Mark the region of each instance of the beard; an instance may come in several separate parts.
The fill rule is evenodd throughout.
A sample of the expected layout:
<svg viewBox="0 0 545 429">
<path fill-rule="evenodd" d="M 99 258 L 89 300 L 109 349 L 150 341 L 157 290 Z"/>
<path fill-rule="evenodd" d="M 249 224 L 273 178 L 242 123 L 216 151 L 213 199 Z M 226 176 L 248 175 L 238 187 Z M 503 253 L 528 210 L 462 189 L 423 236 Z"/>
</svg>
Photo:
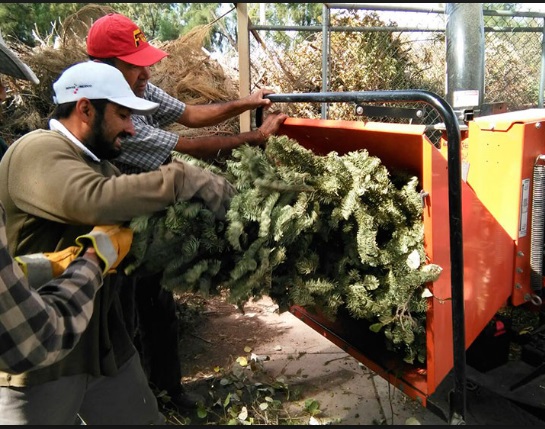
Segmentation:
<svg viewBox="0 0 545 429">
<path fill-rule="evenodd" d="M 104 126 L 104 114 L 97 111 L 93 125 L 91 135 L 83 142 L 88 149 L 98 158 L 101 160 L 109 160 L 117 158 L 122 152 L 121 148 L 117 148 L 115 145 L 115 140 L 119 137 L 121 138 L 130 136 L 128 133 L 123 132 L 110 139 L 106 137 Z"/>
</svg>

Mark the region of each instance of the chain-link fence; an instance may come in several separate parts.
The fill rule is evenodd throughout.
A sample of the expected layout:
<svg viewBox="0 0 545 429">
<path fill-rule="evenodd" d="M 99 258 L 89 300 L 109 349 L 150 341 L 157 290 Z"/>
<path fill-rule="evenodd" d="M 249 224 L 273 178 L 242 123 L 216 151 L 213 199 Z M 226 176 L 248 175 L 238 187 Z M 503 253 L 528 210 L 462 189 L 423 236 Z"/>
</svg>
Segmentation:
<svg viewBox="0 0 545 429">
<path fill-rule="evenodd" d="M 274 57 L 276 74 L 255 70 L 259 80 L 268 75 L 269 80 L 261 83 L 275 83 L 282 92 L 352 91 L 415 89 L 428 90 L 446 98 L 447 91 L 446 84 L 446 26 L 448 17 L 443 8 L 403 8 L 390 5 L 323 3 L 329 9 L 323 18 L 330 20 L 321 28 L 299 28 L 314 35 L 296 46 L 293 53 L 286 53 L 281 57 L 267 52 L 268 60 Z M 533 12 L 496 11 L 484 10 L 484 77 L 483 114 L 501 111 L 511 111 L 543 106 L 543 37 L 545 14 Z M 304 107 L 304 115 L 311 117 L 321 116 L 332 119 L 353 119 L 356 115 L 352 106 L 322 106 Z M 425 112 L 421 122 L 431 125 L 438 120 L 436 113 L 425 106 L 409 106 Z M 262 22 L 253 26 L 253 31 L 282 31 L 282 27 L 269 28 Z M 263 45 L 254 44 L 251 53 L 252 62 L 263 54 Z M 384 118 L 370 118 L 374 120 L 387 120 Z"/>
<path fill-rule="evenodd" d="M 542 71 L 544 19 L 545 15 L 534 13 L 515 13 L 508 15 L 493 11 L 485 11 L 485 101 L 490 103 L 495 102 L 505 102 L 509 111 L 535 107 L 543 107 Z"/>
</svg>

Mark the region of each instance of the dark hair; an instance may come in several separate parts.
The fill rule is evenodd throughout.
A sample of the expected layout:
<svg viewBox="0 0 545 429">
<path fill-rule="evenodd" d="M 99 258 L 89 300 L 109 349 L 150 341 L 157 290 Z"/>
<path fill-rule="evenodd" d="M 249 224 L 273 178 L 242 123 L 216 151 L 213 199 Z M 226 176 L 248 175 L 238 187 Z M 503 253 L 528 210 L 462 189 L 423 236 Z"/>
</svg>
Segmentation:
<svg viewBox="0 0 545 429">
<path fill-rule="evenodd" d="M 57 105 L 50 117 L 53 119 L 64 119 L 69 117 L 73 111 L 77 103 L 76 101 Z M 106 106 L 110 101 L 106 99 L 91 99 L 90 102 L 100 115 L 103 115 L 105 110 Z"/>
<path fill-rule="evenodd" d="M 89 59 L 92 61 L 99 61 L 109 65 L 115 67 L 115 58 L 99 58 L 89 55 Z"/>
</svg>

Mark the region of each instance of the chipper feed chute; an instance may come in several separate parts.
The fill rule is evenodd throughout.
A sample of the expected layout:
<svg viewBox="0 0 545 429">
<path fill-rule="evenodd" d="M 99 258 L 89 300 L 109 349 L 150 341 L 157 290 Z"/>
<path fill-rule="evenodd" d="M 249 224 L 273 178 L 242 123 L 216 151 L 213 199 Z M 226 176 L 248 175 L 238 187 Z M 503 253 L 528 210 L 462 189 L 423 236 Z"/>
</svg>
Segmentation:
<svg viewBox="0 0 545 429">
<path fill-rule="evenodd" d="M 369 323 L 352 318 L 341 310 L 333 322 L 314 310 L 295 305 L 291 309 L 293 314 L 408 395 L 428 406 L 429 398 L 450 373 L 454 372 L 454 386 L 451 399 L 451 415 L 465 415 L 465 352 L 499 310 L 506 305 L 519 305 L 532 300 L 539 301 L 542 275 L 531 267 L 542 264 L 533 253 L 531 243 L 532 193 L 534 166 L 540 163 L 540 152 L 545 141 L 544 130 L 540 125 L 545 118 L 543 110 L 478 118 L 461 133 L 457 120 L 447 104 L 433 94 L 420 91 L 386 91 L 339 94 L 335 93 L 276 95 L 269 96 L 276 102 L 318 101 L 323 102 L 350 101 L 355 102 L 424 101 L 436 108 L 444 121 L 443 135 L 437 147 L 426 137 L 426 125 L 290 118 L 282 125 L 281 132 L 320 156 L 335 150 L 339 155 L 365 148 L 370 155 L 378 157 L 389 170 L 403 169 L 418 177 L 423 199 L 424 244 L 429 261 L 443 268 L 441 276 L 428 287 L 432 291 L 426 316 L 426 339 L 427 355 L 425 364 L 409 364 L 384 347 L 380 339 L 369 328 Z M 543 228 L 536 227 L 540 239 L 538 243 L 541 259 L 543 247 Z M 531 287 L 530 277 L 538 279 L 538 286 Z M 464 149 L 460 143 L 464 136 Z"/>
</svg>

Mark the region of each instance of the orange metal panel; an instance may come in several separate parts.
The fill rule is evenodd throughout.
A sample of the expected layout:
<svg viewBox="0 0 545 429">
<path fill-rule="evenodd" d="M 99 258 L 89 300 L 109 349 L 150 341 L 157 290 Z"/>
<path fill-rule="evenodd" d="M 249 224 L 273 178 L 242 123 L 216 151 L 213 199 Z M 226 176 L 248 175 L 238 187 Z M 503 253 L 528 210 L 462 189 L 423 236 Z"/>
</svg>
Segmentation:
<svg viewBox="0 0 545 429">
<path fill-rule="evenodd" d="M 467 349 L 498 310 L 505 305 L 511 291 L 511 276 L 513 268 L 513 242 L 496 220 L 481 203 L 476 195 L 466 184 L 462 182 L 462 220 L 464 271 L 464 294 L 465 340 Z M 429 145 L 425 149 L 424 178 L 423 187 L 429 194 L 429 204 L 424 211 L 425 241 L 427 253 L 433 263 L 440 265 L 443 269 L 441 276 L 431 287 L 434 295 L 432 305 L 427 314 L 427 346 L 428 394 L 432 394 L 453 366 L 453 332 L 452 327 L 450 251 L 448 190 L 448 164 L 444 153 Z"/>
<path fill-rule="evenodd" d="M 502 226 L 514 242 L 513 256 L 516 262 L 511 275 L 511 284 L 512 292 L 511 303 L 516 306 L 527 302 L 533 292 L 531 288 L 530 279 L 531 222 L 532 210 L 533 168 L 537 157 L 545 153 L 545 109 L 529 109 L 522 111 L 512 112 L 480 118 L 469 124 L 468 160 L 469 164 L 468 183 L 485 206 Z"/>
<path fill-rule="evenodd" d="M 391 124 L 290 118 L 282 125 L 281 132 L 294 139 L 317 154 L 325 154 L 332 151 L 342 154 L 354 150 L 367 149 L 370 155 L 379 157 L 389 170 L 402 169 L 417 176 L 424 191 L 428 193 L 424 210 L 425 247 L 430 261 L 442 267 L 443 271 L 439 279 L 430 286 L 433 293 L 427 315 L 427 357 L 426 368 L 402 366 L 390 360 L 383 362 L 362 344 L 359 348 L 352 347 L 353 340 L 342 324 L 323 325 L 312 318 L 303 317 L 308 324 L 340 345 L 359 360 L 414 397 L 418 397 L 425 402 L 425 397 L 432 394 L 453 366 L 453 335 L 452 324 L 448 182 L 448 164 L 445 151 L 437 149 L 425 135 L 425 127 L 420 125 Z M 497 311 L 506 302 L 512 289 L 512 275 L 514 268 L 514 241 L 467 183 L 462 183 L 462 197 L 465 319 L 467 348 Z M 303 310 L 299 308 L 296 314 L 303 314 Z"/>
<path fill-rule="evenodd" d="M 422 143 L 425 126 L 421 125 L 390 124 L 370 122 L 327 120 L 314 120 L 294 118 L 288 118 L 279 131 L 288 135 L 317 154 L 325 154 L 332 151 L 342 154 L 363 148 L 367 149 L 370 155 L 388 160 L 388 166 L 393 169 L 398 168 L 406 169 L 418 174 L 422 169 L 422 154 L 418 148 Z"/>
</svg>

